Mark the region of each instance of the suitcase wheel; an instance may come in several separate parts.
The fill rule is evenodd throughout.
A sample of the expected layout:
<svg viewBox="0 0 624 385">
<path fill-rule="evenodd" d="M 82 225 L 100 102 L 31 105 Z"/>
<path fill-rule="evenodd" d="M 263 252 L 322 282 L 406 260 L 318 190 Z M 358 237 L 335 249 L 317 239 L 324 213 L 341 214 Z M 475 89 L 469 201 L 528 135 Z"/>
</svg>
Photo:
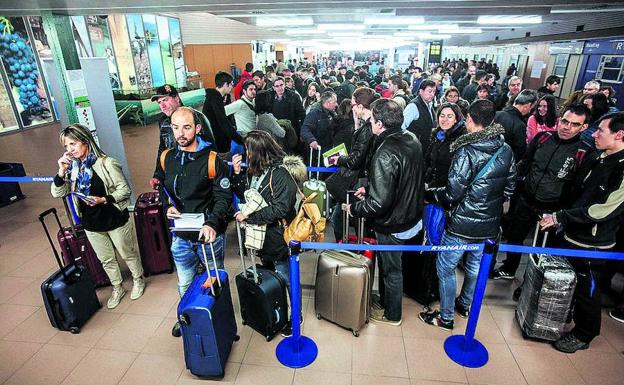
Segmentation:
<svg viewBox="0 0 624 385">
<path fill-rule="evenodd" d="M 234 340 L 235 341 L 239 341 L 240 340 L 240 336 L 239 335 L 235 335 Z"/>
<path fill-rule="evenodd" d="M 316 313 L 316 317 L 319 321 L 320 319 L 321 321 L 322 317 L 320 313 Z"/>
<path fill-rule="evenodd" d="M 265 338 L 267 342 L 270 342 L 273 338 L 273 336 L 266 336 Z"/>
<path fill-rule="evenodd" d="M 80 328 L 78 327 L 70 327 L 69 331 L 73 334 L 79 334 L 80 332 Z"/>
<path fill-rule="evenodd" d="M 530 336 L 525 332 L 527 331 L 522 330 L 522 335 L 523 339 L 530 339 Z"/>
<path fill-rule="evenodd" d="M 353 330 L 352 333 L 355 337 L 359 337 L 359 330 Z"/>
</svg>

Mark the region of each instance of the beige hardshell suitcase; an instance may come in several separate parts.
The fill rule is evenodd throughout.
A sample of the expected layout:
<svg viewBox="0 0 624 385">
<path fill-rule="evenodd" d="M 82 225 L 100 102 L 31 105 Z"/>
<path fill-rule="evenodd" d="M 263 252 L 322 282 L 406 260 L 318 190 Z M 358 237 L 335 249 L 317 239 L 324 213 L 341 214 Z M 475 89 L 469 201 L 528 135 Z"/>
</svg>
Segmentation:
<svg viewBox="0 0 624 385">
<path fill-rule="evenodd" d="M 361 255 L 347 251 L 340 251 L 328 250 L 321 253 L 318 260 L 316 277 L 315 298 L 315 310 L 318 319 L 323 318 L 351 330 L 354 336 L 359 336 L 359 331 L 369 319 L 371 311 L 371 294 L 372 284 L 371 273 L 373 261 Z"/>
</svg>

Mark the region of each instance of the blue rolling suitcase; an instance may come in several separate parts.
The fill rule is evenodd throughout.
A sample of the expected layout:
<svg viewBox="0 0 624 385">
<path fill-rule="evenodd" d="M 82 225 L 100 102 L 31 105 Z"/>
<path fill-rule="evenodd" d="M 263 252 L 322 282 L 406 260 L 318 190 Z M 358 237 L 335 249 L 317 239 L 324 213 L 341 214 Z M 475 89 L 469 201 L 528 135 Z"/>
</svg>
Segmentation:
<svg viewBox="0 0 624 385">
<path fill-rule="evenodd" d="M 94 284 L 85 266 L 76 264 L 72 251 L 68 248 L 72 264 L 63 265 L 44 221 L 45 217 L 53 213 L 60 229 L 62 227 L 55 208 L 42 212 L 39 217 L 51 246 L 60 269 L 44 281 L 41 285 L 41 290 L 46 311 L 52 326 L 58 329 L 74 333 L 79 333 L 81 328 L 101 306 L 97 297 Z"/>
<path fill-rule="evenodd" d="M 205 273 L 197 275 L 179 303 L 177 313 L 181 326 L 186 368 L 190 370 L 192 374 L 202 377 L 221 378 L 225 375 L 225 366 L 234 341 L 238 340 L 237 330 L 228 276 L 226 272 L 222 270 L 212 271 L 208 268 Z M 202 245 L 206 266 L 208 266 L 205 249 Z M 216 267 L 213 251 L 213 262 Z"/>
</svg>

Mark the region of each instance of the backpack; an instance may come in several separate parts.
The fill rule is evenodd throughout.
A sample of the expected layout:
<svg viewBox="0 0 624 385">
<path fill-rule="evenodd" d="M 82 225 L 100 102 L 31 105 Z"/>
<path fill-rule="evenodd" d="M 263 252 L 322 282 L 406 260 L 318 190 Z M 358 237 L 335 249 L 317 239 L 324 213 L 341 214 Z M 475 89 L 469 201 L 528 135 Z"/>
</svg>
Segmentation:
<svg viewBox="0 0 624 385">
<path fill-rule="evenodd" d="M 209 180 L 214 180 L 216 177 L 216 165 L 217 153 L 213 151 L 210 151 L 208 161 L 208 176 Z M 162 151 L 160 158 L 160 165 L 164 173 L 165 171 L 165 163 L 166 157 L 170 150 L 173 150 L 170 148 Z"/>
</svg>

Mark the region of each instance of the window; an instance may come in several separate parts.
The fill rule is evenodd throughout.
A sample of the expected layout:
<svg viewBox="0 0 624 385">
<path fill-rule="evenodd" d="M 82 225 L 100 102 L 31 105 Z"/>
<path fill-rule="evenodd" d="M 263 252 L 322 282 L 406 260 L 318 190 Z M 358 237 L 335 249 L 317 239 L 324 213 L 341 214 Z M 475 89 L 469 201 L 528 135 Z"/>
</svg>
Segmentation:
<svg viewBox="0 0 624 385">
<path fill-rule="evenodd" d="M 563 78 L 565 77 L 566 70 L 568 63 L 570 54 L 557 54 L 559 55 L 555 55 L 555 60 L 553 70 L 553 74 Z"/>
<path fill-rule="evenodd" d="M 601 57 L 600 63 L 597 70 L 596 79 L 602 81 L 606 83 L 622 83 L 624 79 L 624 56 L 605 55 Z"/>
</svg>

